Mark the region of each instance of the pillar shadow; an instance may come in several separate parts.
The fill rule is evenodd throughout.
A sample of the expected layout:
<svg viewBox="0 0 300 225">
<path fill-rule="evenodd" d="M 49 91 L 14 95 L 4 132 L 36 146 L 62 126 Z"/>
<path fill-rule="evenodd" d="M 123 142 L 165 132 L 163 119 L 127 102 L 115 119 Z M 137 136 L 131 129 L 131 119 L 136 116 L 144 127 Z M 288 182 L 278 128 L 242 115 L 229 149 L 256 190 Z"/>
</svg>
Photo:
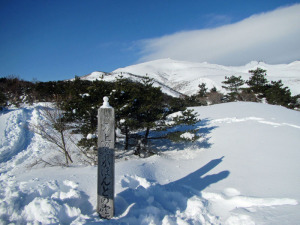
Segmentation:
<svg viewBox="0 0 300 225">
<path fill-rule="evenodd" d="M 135 183 L 139 182 L 133 179 L 134 185 L 127 185 L 130 187 L 117 195 L 115 199 L 116 217 L 119 217 L 118 222 L 130 222 L 133 224 L 138 224 L 138 218 L 153 214 L 155 218 L 162 220 L 165 215 L 175 215 L 178 211 L 182 212 L 186 209 L 188 200 L 194 196 L 201 197 L 201 191 L 213 184 L 225 179 L 229 176 L 230 172 L 227 170 L 211 175 L 204 175 L 221 163 L 224 157 L 212 160 L 194 172 L 176 181 L 163 185 L 153 183 L 150 187 L 144 187 Z"/>
</svg>

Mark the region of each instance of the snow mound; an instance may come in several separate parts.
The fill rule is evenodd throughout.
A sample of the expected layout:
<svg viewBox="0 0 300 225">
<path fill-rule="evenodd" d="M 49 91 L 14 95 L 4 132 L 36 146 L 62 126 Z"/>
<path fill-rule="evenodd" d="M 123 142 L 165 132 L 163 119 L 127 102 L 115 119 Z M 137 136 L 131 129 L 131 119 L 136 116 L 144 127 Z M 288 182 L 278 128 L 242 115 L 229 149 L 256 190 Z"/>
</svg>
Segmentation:
<svg viewBox="0 0 300 225">
<path fill-rule="evenodd" d="M 62 182 L 55 180 L 51 180 L 43 183 L 39 183 L 38 179 L 32 179 L 26 182 L 22 182 L 20 185 L 11 178 L 10 181 L 4 190 L 6 193 L 2 203 L 0 218 L 3 223 L 7 221 L 31 224 L 38 222 L 42 224 L 68 224 L 86 212 L 87 212 L 87 200 L 77 188 L 75 184 L 69 180 L 65 180 Z"/>
</svg>

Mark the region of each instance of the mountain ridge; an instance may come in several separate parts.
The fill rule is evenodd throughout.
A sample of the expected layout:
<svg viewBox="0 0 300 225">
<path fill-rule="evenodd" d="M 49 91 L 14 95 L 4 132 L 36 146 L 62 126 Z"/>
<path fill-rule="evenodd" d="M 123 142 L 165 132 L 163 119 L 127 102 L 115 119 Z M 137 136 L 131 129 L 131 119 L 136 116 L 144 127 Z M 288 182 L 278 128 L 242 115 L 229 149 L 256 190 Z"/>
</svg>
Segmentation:
<svg viewBox="0 0 300 225">
<path fill-rule="evenodd" d="M 267 70 L 267 79 L 270 81 L 276 81 L 281 79 L 284 85 L 290 88 L 292 95 L 296 95 L 300 94 L 300 61 L 295 61 L 288 64 L 276 64 L 272 65 L 264 63 L 265 62 L 252 61 L 243 66 L 226 66 L 204 62 L 200 63 L 196 62 L 180 61 L 167 58 L 145 62 L 117 69 L 109 73 L 97 71 L 80 78 L 89 80 L 102 79 L 108 81 L 112 81 L 120 75 L 138 81 L 138 77 L 141 78 L 147 76 L 154 80 L 154 86 L 162 86 L 162 91 L 176 97 L 180 96 L 180 93 L 184 95 L 192 95 L 197 93 L 199 84 L 205 83 L 208 89 L 216 87 L 218 91 L 225 92 L 225 91 L 222 87 L 222 81 L 224 81 L 226 76 L 241 76 L 243 80 L 248 80 L 251 75 L 249 71 L 257 68 L 261 68 Z"/>
</svg>

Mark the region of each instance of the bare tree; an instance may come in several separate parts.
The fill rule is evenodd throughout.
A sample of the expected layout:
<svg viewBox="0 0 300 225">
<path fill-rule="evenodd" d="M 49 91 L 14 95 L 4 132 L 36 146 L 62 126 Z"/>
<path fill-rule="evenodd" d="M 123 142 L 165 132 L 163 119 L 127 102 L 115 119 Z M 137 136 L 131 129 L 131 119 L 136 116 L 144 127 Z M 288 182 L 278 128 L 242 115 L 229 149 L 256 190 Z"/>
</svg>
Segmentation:
<svg viewBox="0 0 300 225">
<path fill-rule="evenodd" d="M 36 124 L 32 124 L 30 125 L 30 129 L 35 133 L 39 134 L 40 135 L 46 140 L 52 143 L 59 148 L 56 148 L 64 155 L 65 159 L 65 164 L 67 167 L 71 163 L 73 163 L 71 156 L 68 142 L 72 140 L 71 139 L 68 125 L 63 119 L 63 114 L 61 110 L 57 106 L 53 108 L 51 107 L 42 107 L 40 110 L 41 114 L 45 119 Z"/>
</svg>

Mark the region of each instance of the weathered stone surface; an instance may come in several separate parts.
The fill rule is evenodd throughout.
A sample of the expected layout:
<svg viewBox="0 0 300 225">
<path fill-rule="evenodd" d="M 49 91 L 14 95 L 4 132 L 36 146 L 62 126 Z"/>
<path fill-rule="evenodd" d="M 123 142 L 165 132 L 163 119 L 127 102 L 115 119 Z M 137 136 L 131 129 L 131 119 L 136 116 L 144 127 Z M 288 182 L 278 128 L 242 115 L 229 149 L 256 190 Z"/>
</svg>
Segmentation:
<svg viewBox="0 0 300 225">
<path fill-rule="evenodd" d="M 101 218 L 110 219 L 114 216 L 114 158 L 115 136 L 115 128 L 114 126 L 115 122 L 115 118 L 114 109 L 109 106 L 108 99 L 105 97 L 103 106 L 99 108 L 98 113 L 98 176 L 97 199 L 97 211 Z"/>
</svg>

